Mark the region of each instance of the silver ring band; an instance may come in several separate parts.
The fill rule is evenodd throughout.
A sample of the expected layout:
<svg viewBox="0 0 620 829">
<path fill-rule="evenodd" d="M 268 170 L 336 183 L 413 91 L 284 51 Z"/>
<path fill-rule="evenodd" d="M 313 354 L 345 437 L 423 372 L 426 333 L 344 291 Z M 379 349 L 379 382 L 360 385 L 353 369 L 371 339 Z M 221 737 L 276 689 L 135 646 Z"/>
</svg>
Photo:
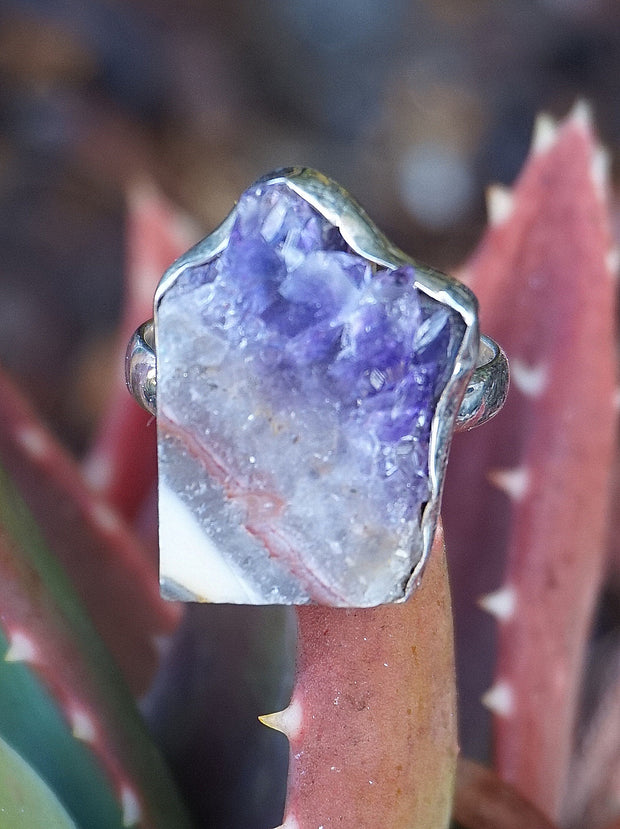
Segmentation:
<svg viewBox="0 0 620 829">
<path fill-rule="evenodd" d="M 460 432 L 470 430 L 494 417 L 502 407 L 505 401 L 509 385 L 509 368 L 505 353 L 497 343 L 486 335 L 481 335 L 477 363 L 467 387 L 456 418 L 455 429 Z M 140 326 L 131 338 L 127 350 L 125 366 L 126 382 L 129 390 L 138 403 L 154 417 L 157 413 L 156 397 L 157 393 L 156 364 L 154 325 L 152 318 Z"/>
<path fill-rule="evenodd" d="M 147 411 L 156 417 L 156 389 L 157 385 L 156 370 L 156 357 L 154 347 L 154 325 L 152 319 L 139 326 L 131 338 L 127 348 L 125 364 L 125 378 L 128 389 L 137 402 Z"/>
<path fill-rule="evenodd" d="M 466 431 L 480 425 L 496 415 L 504 404 L 509 389 L 509 368 L 507 359 L 503 350 L 496 342 L 486 335 L 481 335 L 477 363 L 467 387 L 456 418 L 455 429 L 459 431 Z"/>
</svg>

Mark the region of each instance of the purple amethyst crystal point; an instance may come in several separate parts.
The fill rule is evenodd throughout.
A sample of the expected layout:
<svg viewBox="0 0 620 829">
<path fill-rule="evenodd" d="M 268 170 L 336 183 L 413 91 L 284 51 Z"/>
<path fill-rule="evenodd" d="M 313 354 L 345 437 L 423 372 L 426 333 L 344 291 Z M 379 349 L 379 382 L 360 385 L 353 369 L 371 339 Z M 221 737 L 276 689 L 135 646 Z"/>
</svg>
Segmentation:
<svg viewBox="0 0 620 829">
<path fill-rule="evenodd" d="M 232 215 L 205 250 L 194 249 L 165 280 L 156 300 L 158 425 L 160 486 L 160 564 L 163 591 L 172 597 L 215 602 L 301 604 L 311 602 L 341 606 L 370 606 L 403 599 L 428 540 L 423 518 L 433 503 L 433 526 L 445 457 L 436 458 L 436 412 L 453 377 L 466 326 L 458 311 L 421 289 L 415 267 L 404 259 L 387 268 L 380 258 L 359 254 L 315 202 L 296 191 L 284 177 L 257 184 L 244 193 Z M 443 416 L 453 420 L 462 389 L 443 404 Z"/>
</svg>

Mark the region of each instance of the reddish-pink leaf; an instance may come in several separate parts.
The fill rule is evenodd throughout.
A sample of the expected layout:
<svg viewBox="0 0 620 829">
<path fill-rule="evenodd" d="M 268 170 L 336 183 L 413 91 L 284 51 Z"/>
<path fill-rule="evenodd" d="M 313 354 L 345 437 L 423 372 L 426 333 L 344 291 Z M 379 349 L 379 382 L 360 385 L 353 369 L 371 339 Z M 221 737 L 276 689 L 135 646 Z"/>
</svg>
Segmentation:
<svg viewBox="0 0 620 829">
<path fill-rule="evenodd" d="M 124 381 L 124 354 L 129 338 L 140 324 L 152 317 L 154 291 L 164 271 L 200 237 L 198 231 L 153 188 L 143 184 L 131 190 L 129 198 L 127 267 L 126 272 L 126 293 L 116 368 L 115 383 L 107 410 L 102 417 L 98 433 L 85 464 L 86 476 L 100 493 L 129 520 L 134 520 L 153 486 L 156 474 L 156 429 L 152 418 L 130 399 Z"/>
<path fill-rule="evenodd" d="M 531 157 L 512 194 L 496 191 L 491 200 L 491 224 L 476 254 L 461 274 L 480 298 L 482 327 L 503 345 L 511 361 L 513 385 L 505 411 L 473 440 L 461 440 L 452 459 L 461 492 L 451 491 L 450 503 L 460 497 L 463 514 L 445 522 L 454 539 L 457 586 L 489 563 L 496 572 L 507 546 L 507 564 L 502 591 L 483 602 L 499 619 L 499 653 L 495 685 L 485 699 L 495 714 L 495 753 L 498 772 L 550 816 L 557 818 L 566 786 L 586 642 L 604 566 L 606 513 L 615 430 L 614 396 L 615 382 L 614 323 L 615 287 L 609 263 L 610 233 L 605 196 L 605 164 L 582 106 L 558 128 L 541 119 Z M 505 494 L 493 493 L 488 481 Z M 509 512 L 508 530 L 502 523 Z"/>
<path fill-rule="evenodd" d="M 130 686 L 137 694 L 144 691 L 157 665 L 159 640 L 173 630 L 179 617 L 178 606 L 160 599 L 156 565 L 149 561 L 143 548 L 117 511 L 91 490 L 78 467 L 19 395 L 5 374 L 0 371 L 0 461 L 11 477 L 31 511 L 48 546 L 61 562 L 90 613 L 96 628 L 117 660 Z"/>
<path fill-rule="evenodd" d="M 406 604 L 352 610 L 322 607 L 299 607 L 299 647 L 296 685 L 290 705 L 284 712 L 264 718 L 267 723 L 286 732 L 290 742 L 289 784 L 284 827 L 288 829 L 313 829 L 335 825 L 344 829 L 370 829 L 376 827 L 434 829 L 447 826 L 450 818 L 456 753 L 455 691 L 450 600 L 443 549 L 443 535 L 439 531 L 421 587 Z"/>
<path fill-rule="evenodd" d="M 3 653 L 4 663 L 23 663 L 45 686 L 65 718 L 74 738 L 83 741 L 98 761 L 120 806 L 124 826 L 140 825 L 150 829 L 187 825 L 183 812 L 159 757 L 148 739 L 142 722 L 118 671 L 76 598 L 63 572 L 45 547 L 30 514 L 6 475 L 5 469 L 0 469 L 0 619 L 3 637 L 8 641 L 8 650 Z M 47 712 L 35 706 L 31 713 L 33 720 L 33 740 L 37 739 L 37 725 L 45 722 Z M 17 704 L 10 692 L 6 704 Z M 30 432 L 31 448 L 34 444 L 35 432 Z M 39 432 L 39 449 L 43 446 Z M 63 462 L 57 454 L 55 460 Z"/>
</svg>

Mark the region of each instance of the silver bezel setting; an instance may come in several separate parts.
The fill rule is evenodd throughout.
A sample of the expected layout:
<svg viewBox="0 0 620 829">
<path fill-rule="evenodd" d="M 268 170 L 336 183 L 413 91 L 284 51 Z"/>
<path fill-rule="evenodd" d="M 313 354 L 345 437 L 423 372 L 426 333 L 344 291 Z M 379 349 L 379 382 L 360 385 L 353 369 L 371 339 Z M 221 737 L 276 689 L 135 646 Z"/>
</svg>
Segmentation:
<svg viewBox="0 0 620 829">
<path fill-rule="evenodd" d="M 419 582 L 431 549 L 438 518 L 447 458 L 461 403 L 470 378 L 476 366 L 480 347 L 477 299 L 467 287 L 441 272 L 419 264 L 396 247 L 381 233 L 364 211 L 347 192 L 329 178 L 309 168 L 297 167 L 279 170 L 260 179 L 254 186 L 284 184 L 301 197 L 340 231 L 344 239 L 354 252 L 383 268 L 395 269 L 405 265 L 413 265 L 416 273 L 415 286 L 428 296 L 459 314 L 465 325 L 465 332 L 455 360 L 453 372 L 437 404 L 431 427 L 429 451 L 429 476 L 431 495 L 423 511 L 420 524 L 423 549 L 407 583 L 404 595 L 396 601 L 406 601 Z M 236 206 L 220 226 L 176 261 L 164 274 L 155 293 L 154 306 L 155 353 L 158 347 L 158 308 L 165 294 L 187 268 L 206 264 L 220 254 L 228 243 L 236 216 Z"/>
</svg>

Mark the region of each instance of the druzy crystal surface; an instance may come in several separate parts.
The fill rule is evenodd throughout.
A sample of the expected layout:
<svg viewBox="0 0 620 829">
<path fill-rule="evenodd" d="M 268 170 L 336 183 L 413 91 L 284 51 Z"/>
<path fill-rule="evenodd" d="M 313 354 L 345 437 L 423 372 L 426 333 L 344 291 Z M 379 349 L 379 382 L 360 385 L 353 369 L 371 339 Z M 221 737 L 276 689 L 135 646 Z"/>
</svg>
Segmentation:
<svg viewBox="0 0 620 829">
<path fill-rule="evenodd" d="M 382 268 L 351 250 L 338 229 L 283 181 L 256 185 L 241 197 L 227 244 L 208 261 L 184 267 L 160 298 L 156 312 L 157 335 L 160 502 L 160 568 L 163 593 L 179 598 L 254 604 L 315 602 L 343 606 L 369 606 L 400 599 L 421 554 L 421 516 L 430 497 L 429 442 L 436 405 L 452 373 L 465 328 L 460 315 L 415 287 L 415 267 Z"/>
</svg>

